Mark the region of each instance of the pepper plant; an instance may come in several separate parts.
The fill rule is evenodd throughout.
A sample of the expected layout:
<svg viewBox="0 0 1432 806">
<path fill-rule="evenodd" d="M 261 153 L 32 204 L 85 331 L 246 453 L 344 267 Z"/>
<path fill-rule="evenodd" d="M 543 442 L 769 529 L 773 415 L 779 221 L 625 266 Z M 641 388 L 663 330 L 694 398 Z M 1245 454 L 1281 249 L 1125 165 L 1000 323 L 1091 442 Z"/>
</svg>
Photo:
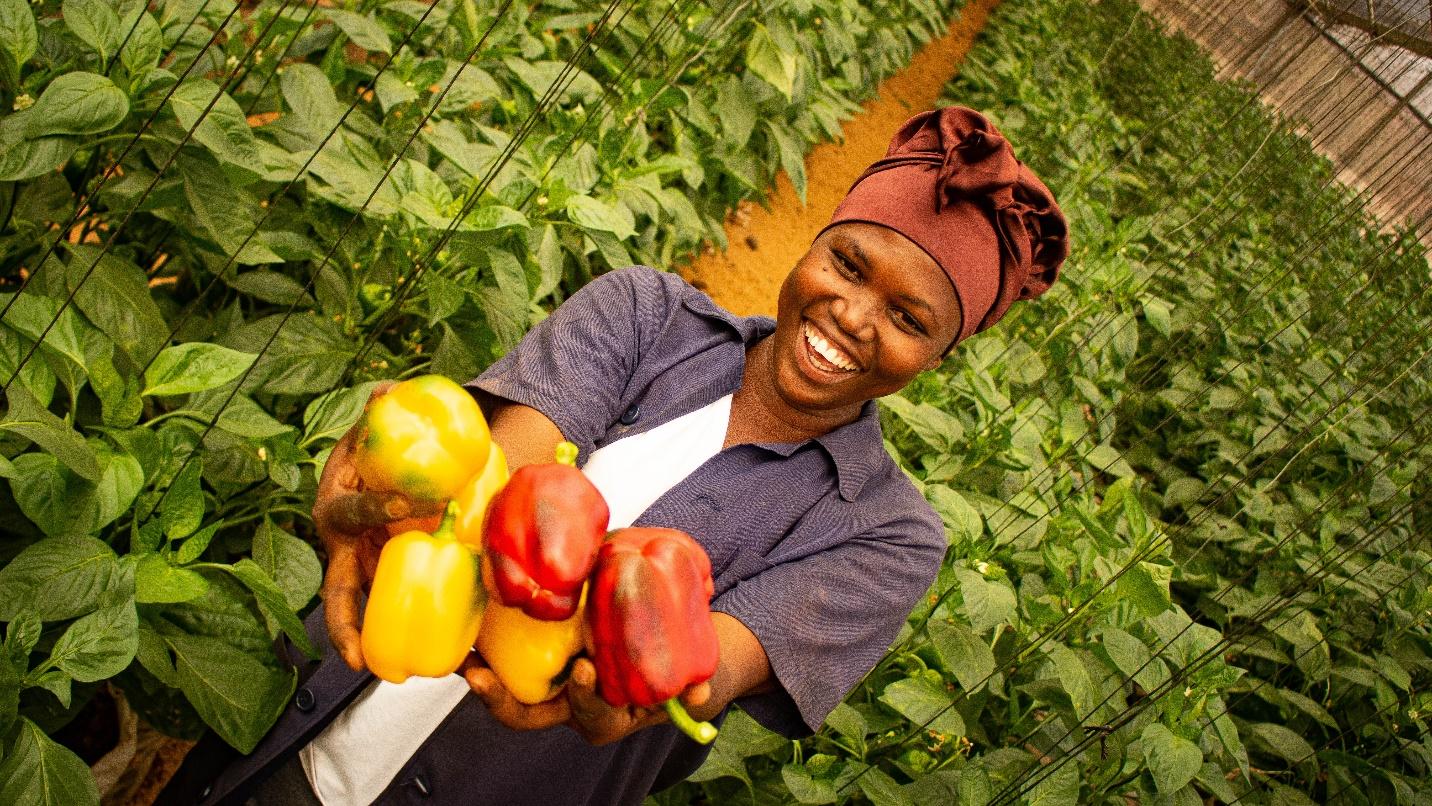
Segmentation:
<svg viewBox="0 0 1432 806">
<path fill-rule="evenodd" d="M 918 0 L 872 9 L 851 0 L 737 0 L 660 4 L 481 0 L 209 3 L 199 0 L 0 0 L 0 462 L 0 620 L 6 624 L 0 672 L 0 801 L 94 803 L 98 796 L 80 758 L 53 738 L 107 683 L 118 688 L 150 725 L 189 739 L 207 727 L 245 752 L 263 736 L 293 691 L 294 675 L 273 654 L 280 632 L 310 650 L 298 617 L 311 608 L 322 573 L 309 518 L 316 478 L 333 442 L 354 422 L 375 381 L 435 372 L 465 381 L 502 353 L 548 309 L 600 271 L 638 261 L 664 266 L 721 237 L 724 212 L 765 188 L 783 167 L 803 186 L 801 160 L 809 143 L 835 135 L 858 101 L 948 20 L 949 8 Z"/>
<path fill-rule="evenodd" d="M 1432 726 L 1427 705 L 1432 673 L 1432 513 L 1427 504 L 1430 320 L 1425 222 L 1373 221 L 1363 210 L 1366 197 L 1336 183 L 1334 168 L 1259 100 L 1250 86 L 1215 81 L 1210 63 L 1189 40 L 1169 35 L 1133 1 L 1024 0 L 999 6 L 944 98 L 988 113 L 1056 194 L 1071 223 L 1073 252 L 1053 290 L 959 347 L 943 367 L 884 402 L 887 445 L 944 520 L 951 545 L 939 578 L 888 655 L 811 738 L 791 743 L 736 714 L 693 782 L 654 798 L 660 804 L 711 802 L 1031 803 L 1420 804 L 1432 795 Z"/>
</svg>

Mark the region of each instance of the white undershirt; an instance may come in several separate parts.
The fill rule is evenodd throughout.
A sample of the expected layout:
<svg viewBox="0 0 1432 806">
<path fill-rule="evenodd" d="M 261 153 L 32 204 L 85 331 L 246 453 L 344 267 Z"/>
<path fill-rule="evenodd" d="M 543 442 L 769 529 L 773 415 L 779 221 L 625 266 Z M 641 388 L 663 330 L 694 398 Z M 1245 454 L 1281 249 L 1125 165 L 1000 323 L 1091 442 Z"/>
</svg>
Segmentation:
<svg viewBox="0 0 1432 806">
<path fill-rule="evenodd" d="M 469 690 L 466 680 L 456 674 L 441 678 L 413 677 L 401 685 L 378 680 L 368 686 L 332 723 L 299 752 L 299 759 L 317 798 L 326 806 L 372 803 Z M 609 529 L 628 527 L 658 499 L 721 450 L 729 423 L 732 395 L 727 395 L 709 405 L 640 434 L 617 440 L 592 453 L 581 470 L 607 500 L 610 512 Z"/>
</svg>

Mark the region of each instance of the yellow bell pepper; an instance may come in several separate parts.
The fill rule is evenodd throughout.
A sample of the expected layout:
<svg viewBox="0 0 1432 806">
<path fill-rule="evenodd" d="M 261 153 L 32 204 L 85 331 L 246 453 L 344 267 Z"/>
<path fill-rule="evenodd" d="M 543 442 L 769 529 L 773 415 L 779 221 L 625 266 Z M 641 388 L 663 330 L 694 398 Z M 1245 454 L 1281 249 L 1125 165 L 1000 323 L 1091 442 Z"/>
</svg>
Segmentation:
<svg viewBox="0 0 1432 806">
<path fill-rule="evenodd" d="M 483 618 L 486 594 L 482 584 L 480 555 L 455 538 L 454 525 L 458 517 L 458 506 L 451 502 L 440 526 L 433 535 L 413 530 L 388 540 L 381 553 L 365 611 L 360 641 L 365 663 L 378 678 L 399 684 L 411 676 L 441 677 L 454 673 L 475 643 Z"/>
<path fill-rule="evenodd" d="M 468 545 L 476 552 L 483 553 L 483 528 L 490 500 L 507 482 L 510 476 L 505 455 L 495 441 L 490 443 L 490 452 L 481 473 L 460 490 L 455 499 L 459 507 L 460 513 L 455 529 L 457 539 Z"/>
<path fill-rule="evenodd" d="M 422 501 L 445 501 L 454 497 L 467 482 L 482 471 L 490 453 L 490 432 L 478 404 L 464 388 L 442 375 L 427 375 L 400 382 L 370 404 L 359 421 L 354 463 L 359 476 L 367 488 L 388 492 L 398 492 Z"/>
<path fill-rule="evenodd" d="M 536 704 L 554 697 L 563 687 L 573 659 L 583 648 L 583 621 L 585 613 L 586 591 L 584 586 L 576 612 L 569 618 L 559 621 L 540 620 L 527 615 L 521 608 L 504 606 L 498 596 L 492 596 L 487 606 L 476 647 L 484 660 L 515 699 L 526 704 Z M 490 564 L 483 560 L 484 584 L 493 585 Z"/>
</svg>

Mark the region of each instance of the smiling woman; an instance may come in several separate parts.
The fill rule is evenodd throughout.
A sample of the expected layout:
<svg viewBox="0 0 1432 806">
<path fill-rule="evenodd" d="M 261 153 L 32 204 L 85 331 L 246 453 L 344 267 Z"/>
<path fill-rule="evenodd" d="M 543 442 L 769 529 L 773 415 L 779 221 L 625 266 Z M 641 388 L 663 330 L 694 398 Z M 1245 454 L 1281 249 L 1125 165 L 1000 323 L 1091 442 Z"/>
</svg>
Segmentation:
<svg viewBox="0 0 1432 806">
<path fill-rule="evenodd" d="M 776 318 L 734 316 L 676 276 L 640 266 L 603 275 L 577 292 L 468 387 L 489 415 L 491 432 L 514 468 L 547 460 L 562 439 L 577 445 L 584 472 L 613 504 L 610 527 L 657 526 L 688 532 L 709 555 L 714 578 L 711 619 L 720 649 L 716 675 L 682 695 L 693 717 L 720 721 L 735 703 L 771 730 L 796 738 L 813 732 L 882 654 L 935 576 L 947 545 L 941 521 L 884 450 L 875 401 L 939 364 L 957 342 L 997 321 L 1015 299 L 1034 297 L 1050 286 L 1067 251 L 1063 218 L 1049 193 L 1017 160 L 995 127 L 971 109 L 949 108 L 916 116 L 897 133 L 888 156 L 868 171 L 781 286 Z M 476 653 L 469 657 L 462 676 L 399 686 L 372 680 L 356 644 L 357 603 L 375 541 L 340 529 L 326 515 L 330 503 L 357 487 L 348 456 L 351 434 L 334 449 L 319 489 L 314 517 L 329 550 L 324 599 L 332 647 L 303 690 L 307 695 L 250 757 L 221 774 L 210 798 L 239 802 L 258 787 L 261 802 L 367 803 L 401 800 L 410 788 L 448 803 L 632 803 L 691 774 L 709 751 L 672 728 L 661 710 L 606 705 L 593 663 L 578 659 L 566 687 L 544 703 L 524 704 L 513 697 Z"/>
</svg>

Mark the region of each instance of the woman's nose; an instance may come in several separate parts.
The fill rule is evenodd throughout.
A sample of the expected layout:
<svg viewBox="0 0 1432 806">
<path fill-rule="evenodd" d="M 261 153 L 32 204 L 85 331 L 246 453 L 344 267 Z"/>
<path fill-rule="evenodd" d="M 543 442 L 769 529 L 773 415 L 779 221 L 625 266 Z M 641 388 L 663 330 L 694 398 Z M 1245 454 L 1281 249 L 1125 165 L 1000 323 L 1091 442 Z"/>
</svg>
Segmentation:
<svg viewBox="0 0 1432 806">
<path fill-rule="evenodd" d="M 831 307 L 833 317 L 840 328 L 852 337 L 866 341 L 874 335 L 874 320 L 873 315 L 875 306 L 869 294 L 851 293 L 839 297 L 834 300 Z"/>
</svg>

